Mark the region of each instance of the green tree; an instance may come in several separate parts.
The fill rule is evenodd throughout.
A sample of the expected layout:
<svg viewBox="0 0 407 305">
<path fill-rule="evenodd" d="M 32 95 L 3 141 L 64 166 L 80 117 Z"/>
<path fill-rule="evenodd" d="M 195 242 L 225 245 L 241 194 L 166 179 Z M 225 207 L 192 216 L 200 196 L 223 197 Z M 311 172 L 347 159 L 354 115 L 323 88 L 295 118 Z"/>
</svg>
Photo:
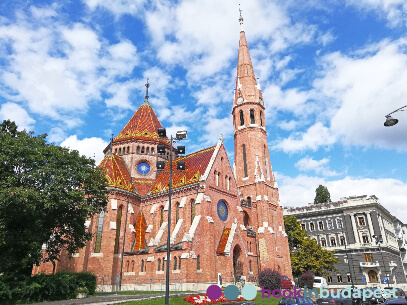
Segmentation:
<svg viewBox="0 0 407 305">
<path fill-rule="evenodd" d="M 78 152 L 46 143 L 46 134 L 37 136 L 32 132 L 18 131 L 15 123 L 8 120 L 0 124 L 0 273 L 30 275 L 33 265 L 43 261 L 56 262 L 63 250 L 72 253 L 77 249 L 82 247 L 93 237 L 84 227 L 85 221 L 101 210 L 105 210 L 107 203 L 107 195 L 105 174 L 102 169 L 96 167 L 94 160 L 81 156 Z M 42 256 L 41 249 L 44 242 L 47 246 L 46 256 Z"/>
<path fill-rule="evenodd" d="M 316 190 L 315 189 L 316 195 L 314 200 L 314 204 L 325 203 L 331 202 L 330 194 L 326 186 L 321 185 L 320 184 Z"/>
<path fill-rule="evenodd" d="M 335 270 L 334 264 L 338 262 L 338 260 L 334 255 L 335 251 L 329 251 L 324 249 L 313 239 L 308 238 L 306 231 L 301 230 L 300 222 L 298 222 L 295 216 L 284 217 L 285 232 L 288 236 L 288 240 L 290 251 L 291 263 L 293 275 L 297 277 L 306 271 L 311 271 L 316 275 L 321 276 L 326 275 Z"/>
</svg>

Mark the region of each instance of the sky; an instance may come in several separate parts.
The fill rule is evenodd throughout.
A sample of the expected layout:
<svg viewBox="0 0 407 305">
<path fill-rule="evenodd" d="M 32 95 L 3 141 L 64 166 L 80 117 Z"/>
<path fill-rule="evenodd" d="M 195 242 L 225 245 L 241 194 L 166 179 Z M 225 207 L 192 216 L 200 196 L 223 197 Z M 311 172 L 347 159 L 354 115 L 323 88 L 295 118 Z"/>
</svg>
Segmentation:
<svg viewBox="0 0 407 305">
<path fill-rule="evenodd" d="M 185 143 L 188 153 L 216 144 L 222 133 L 231 164 L 234 158 L 234 144 L 231 111 L 235 82 L 240 26 L 238 20 L 240 7 L 255 74 L 259 79 L 263 94 L 271 162 L 279 186 L 281 206 L 304 206 L 313 201 L 316 187 L 321 184 L 327 186 L 333 202 L 352 195 L 375 195 L 392 214 L 407 223 L 407 111 L 393 114 L 400 122 L 392 127 L 384 127 L 385 115 L 407 104 L 407 2 L 403 0 L 178 0 L 58 0 L 14 0 L 0 2 L 0 119 L 15 120 L 19 128 L 33 131 L 37 134 L 48 133 L 48 142 L 75 149 L 99 163 L 112 134 L 117 135 L 144 100 L 146 79 L 150 78 L 149 101 L 167 132 L 187 129 L 189 141 Z"/>
</svg>

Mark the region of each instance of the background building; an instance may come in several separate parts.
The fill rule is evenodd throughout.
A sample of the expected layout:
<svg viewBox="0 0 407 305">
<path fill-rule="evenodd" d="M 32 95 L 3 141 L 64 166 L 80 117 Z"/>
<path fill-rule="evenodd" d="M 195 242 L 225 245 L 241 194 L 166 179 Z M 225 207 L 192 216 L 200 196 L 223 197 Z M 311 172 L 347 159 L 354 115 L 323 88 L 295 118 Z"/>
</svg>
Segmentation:
<svg viewBox="0 0 407 305">
<path fill-rule="evenodd" d="M 308 236 L 314 239 L 325 249 L 334 251 L 340 262 L 335 265 L 338 271 L 327 276 L 328 285 L 350 285 L 352 281 L 356 285 L 378 286 L 389 273 L 389 285 L 407 283 L 400 251 L 399 241 L 393 223 L 397 220 L 388 210 L 381 205 L 377 197 L 364 195 L 342 198 L 341 201 L 322 204 L 311 204 L 307 206 L 295 208 L 284 207 L 284 216 L 295 216 L 301 224 L 302 229 L 307 231 Z M 383 242 L 376 243 L 375 235 Z M 401 224 L 398 232 L 402 232 Z"/>
</svg>

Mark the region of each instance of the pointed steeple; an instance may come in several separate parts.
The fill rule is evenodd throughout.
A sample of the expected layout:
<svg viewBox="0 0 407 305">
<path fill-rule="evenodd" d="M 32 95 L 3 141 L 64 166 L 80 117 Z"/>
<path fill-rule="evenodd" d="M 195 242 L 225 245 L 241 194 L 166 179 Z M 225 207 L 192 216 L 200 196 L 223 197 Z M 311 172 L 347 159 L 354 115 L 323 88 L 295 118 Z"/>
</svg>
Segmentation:
<svg viewBox="0 0 407 305">
<path fill-rule="evenodd" d="M 236 88 L 234 102 L 234 107 L 237 103 L 237 99 L 239 99 L 239 105 L 242 100 L 238 98 L 242 98 L 245 102 L 257 102 L 261 98 L 262 100 L 262 95 L 260 90 L 260 86 L 256 80 L 251 59 L 247 42 L 243 28 L 243 18 L 239 7 L 240 15 L 239 22 L 241 27 L 239 45 L 238 60 L 237 69 Z"/>
<path fill-rule="evenodd" d="M 149 97 L 148 93 L 148 89 L 150 85 L 148 82 L 148 78 L 147 77 L 147 81 L 145 85 L 146 87 L 146 94 L 145 99 L 142 105 L 146 105 L 150 106 L 148 99 Z"/>
</svg>

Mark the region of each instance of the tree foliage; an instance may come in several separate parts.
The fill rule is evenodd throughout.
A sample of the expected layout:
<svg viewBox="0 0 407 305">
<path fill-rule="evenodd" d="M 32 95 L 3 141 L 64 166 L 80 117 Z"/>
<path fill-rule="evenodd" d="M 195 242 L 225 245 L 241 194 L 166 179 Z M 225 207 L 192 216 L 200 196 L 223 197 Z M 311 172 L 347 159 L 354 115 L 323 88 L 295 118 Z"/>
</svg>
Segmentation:
<svg viewBox="0 0 407 305">
<path fill-rule="evenodd" d="M 265 269 L 261 271 L 260 271 L 258 275 L 259 286 L 265 286 L 263 287 L 272 291 L 276 289 L 281 289 L 282 284 L 281 280 L 281 276 L 280 273 L 271 269 Z"/>
<path fill-rule="evenodd" d="M 0 273 L 11 273 L 30 274 L 33 265 L 43 261 L 57 261 L 62 251 L 66 250 L 71 254 L 93 237 L 84 227 L 84 222 L 107 205 L 106 179 L 103 170 L 95 166 L 94 160 L 81 156 L 78 152 L 46 143 L 46 134 L 35 136 L 32 132 L 18 131 L 14 122 L 4 121 L 0 126 Z M 47 246 L 45 258 L 42 256 L 41 249 L 44 242 Z"/>
<path fill-rule="evenodd" d="M 330 274 L 331 272 L 335 270 L 334 264 L 338 263 L 338 259 L 334 256 L 335 251 L 329 251 L 324 249 L 313 239 L 307 237 L 306 231 L 302 230 L 300 225 L 295 216 L 289 216 L 284 218 L 285 231 L 287 232 L 290 251 L 292 269 L 294 276 L 298 276 L 307 271 L 311 271 L 316 275 L 321 276 Z"/>
<path fill-rule="evenodd" d="M 313 288 L 314 278 L 315 277 L 313 273 L 310 271 L 306 271 L 300 275 L 300 279 L 301 287 L 304 287 L 305 285 L 309 288 Z"/>
<path fill-rule="evenodd" d="M 316 195 L 314 200 L 314 204 L 324 203 L 328 203 L 331 202 L 330 194 L 326 186 L 321 185 L 320 184 L 316 190 L 315 189 Z"/>
</svg>

